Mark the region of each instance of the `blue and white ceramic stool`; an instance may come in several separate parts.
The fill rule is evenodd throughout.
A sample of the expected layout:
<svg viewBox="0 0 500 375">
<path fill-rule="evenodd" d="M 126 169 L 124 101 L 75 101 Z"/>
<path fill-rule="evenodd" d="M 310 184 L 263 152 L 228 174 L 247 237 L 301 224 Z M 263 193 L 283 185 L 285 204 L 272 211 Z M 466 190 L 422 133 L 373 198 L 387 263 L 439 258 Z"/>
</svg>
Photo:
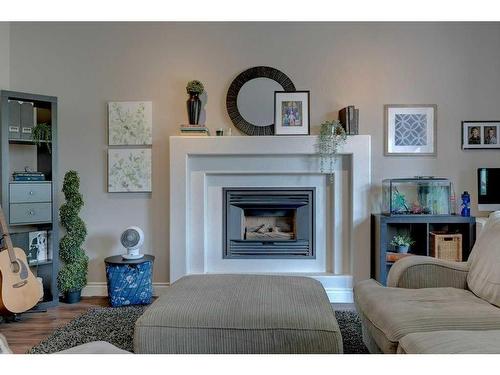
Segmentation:
<svg viewBox="0 0 500 375">
<path fill-rule="evenodd" d="M 149 255 L 145 255 L 142 258 L 133 260 L 123 259 L 122 256 L 113 256 L 105 259 L 108 293 L 111 305 L 114 307 L 132 305 L 139 305 L 150 304 L 152 301 L 152 283 L 154 256 Z"/>
</svg>

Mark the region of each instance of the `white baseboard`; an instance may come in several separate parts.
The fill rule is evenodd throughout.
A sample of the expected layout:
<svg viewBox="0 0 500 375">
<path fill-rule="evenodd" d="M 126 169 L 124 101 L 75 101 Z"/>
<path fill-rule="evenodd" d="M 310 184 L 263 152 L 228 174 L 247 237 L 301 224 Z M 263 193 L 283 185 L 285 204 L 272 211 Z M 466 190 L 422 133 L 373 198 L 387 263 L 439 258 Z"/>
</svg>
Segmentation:
<svg viewBox="0 0 500 375">
<path fill-rule="evenodd" d="M 82 290 L 82 296 L 108 296 L 107 289 L 107 282 L 89 282 L 86 287 Z M 169 283 L 163 282 L 164 283 L 158 282 L 160 283 L 153 283 L 153 295 L 156 296 L 161 295 L 166 289 L 169 285 Z"/>
<path fill-rule="evenodd" d="M 353 292 L 352 288 L 325 288 L 325 290 L 331 303 L 353 303 Z"/>
</svg>

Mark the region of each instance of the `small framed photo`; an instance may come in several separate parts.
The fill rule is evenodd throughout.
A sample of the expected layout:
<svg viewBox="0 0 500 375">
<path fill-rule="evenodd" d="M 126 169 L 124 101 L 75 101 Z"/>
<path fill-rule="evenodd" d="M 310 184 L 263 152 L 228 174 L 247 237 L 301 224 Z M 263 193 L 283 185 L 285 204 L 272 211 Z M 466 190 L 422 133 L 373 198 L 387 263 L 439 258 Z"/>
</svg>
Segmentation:
<svg viewBox="0 0 500 375">
<path fill-rule="evenodd" d="M 274 133 L 277 135 L 310 135 L 310 91 L 275 91 L 275 129 Z"/>
<path fill-rule="evenodd" d="M 384 105 L 385 132 L 385 147 L 384 154 L 387 156 L 436 156 L 437 152 L 437 105 L 431 104 L 425 104 L 421 105 Z"/>
<path fill-rule="evenodd" d="M 500 121 L 462 121 L 462 149 L 499 149 L 500 147 L 499 139 L 500 125 Z"/>
<path fill-rule="evenodd" d="M 46 261 L 48 258 L 48 250 L 47 231 L 37 231 L 33 232 L 29 232 L 28 239 L 29 237 L 29 253 L 31 256 L 29 262 L 31 264 L 32 259 L 34 263 Z"/>
</svg>

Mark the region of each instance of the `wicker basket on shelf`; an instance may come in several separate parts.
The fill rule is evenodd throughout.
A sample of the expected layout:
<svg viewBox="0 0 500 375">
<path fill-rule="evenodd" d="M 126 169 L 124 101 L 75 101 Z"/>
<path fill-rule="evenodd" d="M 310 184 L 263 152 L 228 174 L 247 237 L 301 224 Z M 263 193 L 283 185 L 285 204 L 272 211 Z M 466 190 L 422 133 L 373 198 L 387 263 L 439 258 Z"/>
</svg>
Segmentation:
<svg viewBox="0 0 500 375">
<path fill-rule="evenodd" d="M 430 239 L 431 243 L 430 250 L 430 256 L 445 260 L 455 261 L 462 262 L 462 234 L 450 234 L 439 232 L 430 232 Z"/>
</svg>

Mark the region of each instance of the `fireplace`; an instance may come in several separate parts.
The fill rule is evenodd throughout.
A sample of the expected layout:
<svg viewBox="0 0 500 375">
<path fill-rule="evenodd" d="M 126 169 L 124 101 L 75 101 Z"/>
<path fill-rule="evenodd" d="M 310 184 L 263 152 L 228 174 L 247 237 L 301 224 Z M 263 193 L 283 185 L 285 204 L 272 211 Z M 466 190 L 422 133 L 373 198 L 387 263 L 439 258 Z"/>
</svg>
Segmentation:
<svg viewBox="0 0 500 375">
<path fill-rule="evenodd" d="M 223 195 L 223 258 L 287 258 L 315 258 L 314 243 L 314 204 L 315 188 L 223 188 Z"/>
</svg>

